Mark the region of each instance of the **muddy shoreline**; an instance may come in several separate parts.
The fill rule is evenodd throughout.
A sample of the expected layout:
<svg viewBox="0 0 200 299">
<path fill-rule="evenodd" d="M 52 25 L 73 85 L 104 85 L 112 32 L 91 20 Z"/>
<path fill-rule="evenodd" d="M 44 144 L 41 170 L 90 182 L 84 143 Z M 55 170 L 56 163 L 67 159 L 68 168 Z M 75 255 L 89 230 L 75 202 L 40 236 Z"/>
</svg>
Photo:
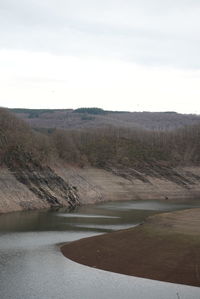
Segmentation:
<svg viewBox="0 0 200 299">
<path fill-rule="evenodd" d="M 62 253 L 68 258 L 76 262 L 89 266 L 118 273 L 151 279 L 200 287 L 200 209 L 192 209 L 188 210 L 162 214 L 149 217 L 145 223 L 136 228 L 128 229 L 89 238 L 82 239 L 65 245 L 61 247 Z"/>
</svg>

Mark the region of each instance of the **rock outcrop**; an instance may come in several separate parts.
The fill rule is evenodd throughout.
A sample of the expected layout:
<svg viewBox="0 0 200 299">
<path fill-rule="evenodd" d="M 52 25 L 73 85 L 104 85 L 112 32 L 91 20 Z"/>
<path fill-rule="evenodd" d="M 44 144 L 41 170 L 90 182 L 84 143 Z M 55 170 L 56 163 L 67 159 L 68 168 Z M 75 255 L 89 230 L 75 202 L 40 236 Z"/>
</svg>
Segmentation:
<svg viewBox="0 0 200 299">
<path fill-rule="evenodd" d="M 43 166 L 39 163 L 33 160 L 31 156 L 22 152 L 21 155 L 11 156 L 7 157 L 6 162 L 6 168 L 1 169 L 1 195 L 0 212 L 5 212 L 21 210 L 25 210 L 45 208 L 56 207 L 66 207 L 73 208 L 80 204 L 79 198 L 76 187 L 71 185 L 66 181 L 55 173 L 49 166 Z"/>
<path fill-rule="evenodd" d="M 92 203 L 105 201 L 128 200 L 152 200 L 156 199 L 160 200 L 193 199 L 200 197 L 200 167 L 165 168 L 156 170 L 155 167 L 151 169 L 149 165 L 145 172 L 144 170 L 112 168 L 103 169 L 91 167 L 85 168 L 81 168 L 67 165 L 60 167 L 61 166 L 55 168 L 55 172 L 65 180 L 66 180 L 71 184 L 77 187 L 81 203 Z"/>
<path fill-rule="evenodd" d="M 57 166 L 44 166 L 32 159 L 31 155 L 23 153 L 20 154 L 8 156 L 6 160 L 6 166 L 0 169 L 0 213 L 15 211 L 47 208 L 56 207 L 66 207 L 73 208 L 81 204 L 96 203 L 98 202 L 120 200 L 152 200 L 156 199 L 161 200 L 192 199 L 199 198 L 200 194 L 200 167 L 189 167 L 175 168 L 158 165 L 145 165 L 140 169 L 114 167 L 108 167 L 104 169 L 89 167 L 80 168 L 66 164 L 57 164 Z"/>
</svg>

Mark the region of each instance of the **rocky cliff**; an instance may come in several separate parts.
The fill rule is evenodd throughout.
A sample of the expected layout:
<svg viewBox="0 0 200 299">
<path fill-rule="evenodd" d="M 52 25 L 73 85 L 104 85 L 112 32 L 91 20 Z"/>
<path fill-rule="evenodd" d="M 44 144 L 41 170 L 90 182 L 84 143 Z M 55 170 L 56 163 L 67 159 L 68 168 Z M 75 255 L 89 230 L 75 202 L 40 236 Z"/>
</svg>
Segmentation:
<svg viewBox="0 0 200 299">
<path fill-rule="evenodd" d="M 100 169 L 92 167 L 84 168 L 78 168 L 67 165 L 63 167 L 56 167 L 55 170 L 57 174 L 77 187 L 78 192 L 81 203 L 91 203 L 112 200 L 112 201 L 119 200 L 143 200 L 157 199 L 161 200 L 186 199 L 192 199 L 199 198 L 200 194 L 200 167 L 190 167 L 157 169 L 153 168 L 142 172 L 134 169 Z"/>
<path fill-rule="evenodd" d="M 0 212 L 7 212 L 23 210 L 27 210 L 56 207 L 66 207 L 73 208 L 80 204 L 79 198 L 76 187 L 71 185 L 61 177 L 55 173 L 53 169 L 47 166 L 43 166 L 32 159 L 30 155 L 24 153 L 13 157 L 11 156 L 7 157 L 6 165 L 7 167 L 2 168 L 0 172 Z"/>
<path fill-rule="evenodd" d="M 173 168 L 155 165 L 149 165 L 140 170 L 131 168 L 122 169 L 118 168 L 111 168 L 103 169 L 91 167 L 80 168 L 66 164 L 59 164 L 50 167 L 41 165 L 33 160 L 29 154 L 24 154 L 13 157 L 8 157 L 6 161 L 6 167 L 0 169 L 0 213 L 23 210 L 57 207 L 66 207 L 73 208 L 81 204 L 95 203 L 112 200 L 140 200 L 157 199 L 161 200 L 192 199 L 199 198 L 200 194 L 200 167 L 191 167 Z"/>
</svg>

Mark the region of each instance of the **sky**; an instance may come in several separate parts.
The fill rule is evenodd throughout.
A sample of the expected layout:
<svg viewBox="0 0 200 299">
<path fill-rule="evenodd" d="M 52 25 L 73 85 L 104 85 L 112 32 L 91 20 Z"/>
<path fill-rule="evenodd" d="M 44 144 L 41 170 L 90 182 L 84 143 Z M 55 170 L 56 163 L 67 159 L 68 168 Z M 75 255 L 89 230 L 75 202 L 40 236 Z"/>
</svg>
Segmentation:
<svg viewBox="0 0 200 299">
<path fill-rule="evenodd" d="M 0 106 L 7 107 L 40 108 L 60 108 L 99 107 L 109 110 L 142 111 L 176 111 L 182 113 L 200 113 L 200 0 L 194 0 L 65 0 L 0 0 Z"/>
</svg>

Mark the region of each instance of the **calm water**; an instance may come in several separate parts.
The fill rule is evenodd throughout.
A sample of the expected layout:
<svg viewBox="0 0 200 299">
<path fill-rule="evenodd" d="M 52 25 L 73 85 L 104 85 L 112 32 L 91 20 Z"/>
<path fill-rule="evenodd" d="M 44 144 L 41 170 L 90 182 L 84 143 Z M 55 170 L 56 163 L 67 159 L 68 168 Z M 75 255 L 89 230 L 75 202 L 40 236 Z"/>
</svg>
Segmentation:
<svg viewBox="0 0 200 299">
<path fill-rule="evenodd" d="M 180 202 L 181 203 L 150 201 L 130 201 L 126 202 L 105 203 L 93 206 L 87 206 L 81 207 L 75 211 L 70 213 L 65 210 L 14 213 L 0 216 L 0 299 L 6 299 L 8 298 L 19 299 L 39 298 L 44 299 L 54 298 L 59 299 L 122 299 L 120 298 L 129 299 L 179 299 L 200 299 L 200 288 L 186 286 L 161 282 L 112 273 L 87 267 L 73 262 L 65 258 L 60 252 L 58 244 L 119 229 L 131 227 L 143 222 L 146 217 L 159 212 L 183 209 L 193 207 L 200 207 L 200 201 Z"/>
</svg>

